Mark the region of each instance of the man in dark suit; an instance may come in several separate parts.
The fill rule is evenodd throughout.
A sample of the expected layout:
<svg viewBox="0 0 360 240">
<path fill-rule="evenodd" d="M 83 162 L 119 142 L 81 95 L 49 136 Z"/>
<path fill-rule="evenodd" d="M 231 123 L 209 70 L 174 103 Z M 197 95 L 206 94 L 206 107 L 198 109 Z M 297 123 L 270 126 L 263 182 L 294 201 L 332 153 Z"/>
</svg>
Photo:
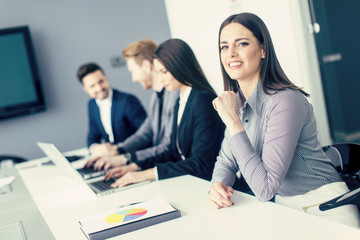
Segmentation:
<svg viewBox="0 0 360 240">
<path fill-rule="evenodd" d="M 86 63 L 79 67 L 77 74 L 79 81 L 82 83 L 84 91 L 92 98 L 88 103 L 89 125 L 87 144 L 92 155 L 102 155 L 103 145 L 108 143 L 115 144 L 123 141 L 129 136 L 133 134 L 142 124 L 146 117 L 146 112 L 138 99 L 133 95 L 119 91 L 110 87 L 108 79 L 99 65 L 95 63 Z"/>
</svg>

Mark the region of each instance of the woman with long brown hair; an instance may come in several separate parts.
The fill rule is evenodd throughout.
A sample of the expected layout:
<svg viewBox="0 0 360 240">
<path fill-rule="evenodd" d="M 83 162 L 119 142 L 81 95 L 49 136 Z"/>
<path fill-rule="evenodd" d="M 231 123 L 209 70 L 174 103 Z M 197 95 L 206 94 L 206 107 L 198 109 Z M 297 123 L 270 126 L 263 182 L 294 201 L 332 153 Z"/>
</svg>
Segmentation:
<svg viewBox="0 0 360 240">
<path fill-rule="evenodd" d="M 275 202 L 300 210 L 304 208 L 310 213 L 353 225 L 359 226 L 359 217 L 357 213 L 357 208 L 353 205 L 347 205 L 323 212 L 319 211 L 317 204 L 331 199 L 349 190 L 334 167 L 323 151 L 317 137 L 317 128 L 312 105 L 307 101 L 308 94 L 290 81 L 285 74 L 277 59 L 270 35 L 266 26 L 258 16 L 250 13 L 240 13 L 229 17 L 222 23 L 219 33 L 219 52 L 225 89 L 226 91 L 213 101 L 214 106 L 227 128 L 220 152 L 213 172 L 212 185 L 209 194 L 209 202 L 217 208 L 232 206 L 231 196 L 233 191 L 232 186 L 235 179 L 235 173 L 239 170 L 257 198 L 263 201 L 275 198 Z M 305 208 L 314 204 L 315 207 Z"/>
<path fill-rule="evenodd" d="M 110 170 L 106 175 L 106 179 L 113 177 L 121 177 L 112 185 L 115 187 L 121 187 L 130 184 L 150 180 L 163 179 L 188 174 L 202 178 L 207 180 L 211 179 L 212 172 L 224 133 L 224 125 L 216 112 L 212 106 L 212 101 L 216 98 L 216 94 L 207 80 L 193 52 L 188 44 L 179 39 L 170 39 L 160 44 L 155 53 L 153 64 L 159 75 L 160 79 L 167 91 L 180 90 L 180 98 L 174 109 L 174 118 L 170 145 L 168 150 L 162 153 L 144 160 L 134 162 L 127 166 L 114 168 Z"/>
</svg>

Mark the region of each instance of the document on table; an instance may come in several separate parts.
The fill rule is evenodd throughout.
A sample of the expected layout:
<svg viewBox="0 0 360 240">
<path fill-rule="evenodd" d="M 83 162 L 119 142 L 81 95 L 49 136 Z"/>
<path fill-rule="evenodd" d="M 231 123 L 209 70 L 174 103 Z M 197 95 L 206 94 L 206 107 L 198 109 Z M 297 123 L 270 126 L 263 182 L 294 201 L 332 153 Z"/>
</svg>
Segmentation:
<svg viewBox="0 0 360 240">
<path fill-rule="evenodd" d="M 88 239 L 93 239 L 93 240 L 109 238 L 132 231 L 143 228 L 180 217 L 181 215 L 180 211 L 173 207 L 163 199 L 155 199 L 115 209 L 84 218 L 79 221 L 80 227 Z"/>
</svg>

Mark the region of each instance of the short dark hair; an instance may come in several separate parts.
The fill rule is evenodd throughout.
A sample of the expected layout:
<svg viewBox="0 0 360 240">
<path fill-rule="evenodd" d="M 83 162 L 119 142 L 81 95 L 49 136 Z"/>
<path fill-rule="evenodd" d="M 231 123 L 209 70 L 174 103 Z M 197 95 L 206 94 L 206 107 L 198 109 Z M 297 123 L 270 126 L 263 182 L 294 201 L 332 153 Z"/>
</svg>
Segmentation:
<svg viewBox="0 0 360 240">
<path fill-rule="evenodd" d="M 262 46 L 265 52 L 265 58 L 261 60 L 260 67 L 260 80 L 262 83 L 264 92 L 269 95 L 271 90 L 275 92 L 283 90 L 287 88 L 298 90 L 308 97 L 310 95 L 291 82 L 286 75 L 281 67 L 276 55 L 275 51 L 270 34 L 264 22 L 256 15 L 251 13 L 243 12 L 243 13 L 231 15 L 228 18 L 224 20 L 220 27 L 219 34 L 219 57 L 221 53 L 220 42 L 220 36 L 222 29 L 226 26 L 231 23 L 238 23 L 242 25 L 252 32 L 259 42 Z M 220 61 L 224 84 L 224 90 L 232 90 L 236 92 L 239 90 L 238 82 L 233 80 L 229 76 L 226 72 L 221 62 L 221 56 Z"/>
<path fill-rule="evenodd" d="M 158 59 L 171 74 L 177 80 L 181 83 L 185 85 L 200 89 L 206 89 L 214 93 L 215 92 L 209 83 L 203 72 L 201 67 L 198 62 L 195 55 L 190 47 L 187 43 L 182 40 L 178 39 L 169 39 L 160 44 L 156 51 L 155 50 L 154 59 Z"/>
<path fill-rule="evenodd" d="M 84 64 L 79 67 L 77 72 L 77 76 L 81 84 L 83 84 L 83 81 L 82 81 L 85 76 L 98 70 L 99 70 L 105 75 L 103 70 L 102 69 L 98 64 L 93 62 L 89 62 Z"/>
</svg>

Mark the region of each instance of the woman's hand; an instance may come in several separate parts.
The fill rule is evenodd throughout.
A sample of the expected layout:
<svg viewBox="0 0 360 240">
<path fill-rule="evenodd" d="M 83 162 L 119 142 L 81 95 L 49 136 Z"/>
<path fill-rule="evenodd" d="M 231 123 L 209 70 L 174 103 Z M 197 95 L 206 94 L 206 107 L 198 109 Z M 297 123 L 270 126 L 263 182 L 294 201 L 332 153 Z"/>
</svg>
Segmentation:
<svg viewBox="0 0 360 240">
<path fill-rule="evenodd" d="M 139 171 L 140 169 L 135 163 L 131 163 L 130 165 L 118 167 L 113 168 L 108 171 L 105 175 L 105 180 L 109 180 L 111 178 L 116 178 L 124 176 L 126 173 L 135 171 Z"/>
<path fill-rule="evenodd" d="M 116 182 L 111 185 L 113 187 L 122 187 L 127 185 L 150 180 L 154 180 L 155 179 L 154 168 L 143 171 L 139 171 L 133 172 L 135 171 L 128 172 L 123 176 L 116 181 Z"/>
<path fill-rule="evenodd" d="M 238 114 L 238 109 L 236 95 L 233 91 L 226 91 L 213 100 L 213 104 L 214 108 L 218 113 L 220 117 L 229 130 L 231 136 L 241 131 L 244 131 L 244 129 Z"/>
<path fill-rule="evenodd" d="M 229 207 L 233 205 L 234 204 L 231 200 L 231 196 L 233 195 L 233 191 L 234 191 L 232 187 L 227 186 L 221 182 L 216 182 L 210 189 L 208 196 L 208 200 L 211 205 L 218 209 L 224 207 Z"/>
</svg>

